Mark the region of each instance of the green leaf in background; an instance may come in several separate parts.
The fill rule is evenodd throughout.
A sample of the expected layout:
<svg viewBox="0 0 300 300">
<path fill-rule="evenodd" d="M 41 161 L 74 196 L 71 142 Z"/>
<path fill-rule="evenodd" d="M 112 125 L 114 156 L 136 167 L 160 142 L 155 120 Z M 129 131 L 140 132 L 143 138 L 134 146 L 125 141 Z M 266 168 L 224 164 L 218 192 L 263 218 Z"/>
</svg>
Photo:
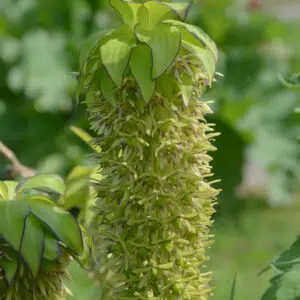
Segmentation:
<svg viewBox="0 0 300 300">
<path fill-rule="evenodd" d="M 42 196 L 31 196 L 26 198 L 26 203 L 30 206 L 32 213 L 49 226 L 49 227 L 58 238 L 64 244 L 77 254 L 81 253 L 83 248 L 82 241 L 82 237 L 80 229 L 78 224 L 71 214 L 63 209 L 56 206 L 53 202 Z"/>
<path fill-rule="evenodd" d="M 130 66 L 132 73 L 140 88 L 143 97 L 146 102 L 150 100 L 154 92 L 155 88 L 155 83 L 151 77 L 152 66 L 152 62 L 151 49 L 147 45 L 139 43 L 137 47 L 133 49 L 130 62 Z"/>
<path fill-rule="evenodd" d="M 15 181 L 0 181 L 0 200 L 2 197 L 2 200 L 11 200 L 15 199 L 15 198 L 16 190 L 15 192 L 17 185 L 18 187 L 19 182 Z"/>
<path fill-rule="evenodd" d="M 25 231 L 23 235 L 23 239 L 20 252 L 25 261 L 29 267 L 34 277 L 37 275 L 43 254 L 44 242 L 44 233 L 39 220 L 31 213 L 26 219 L 25 227 Z"/>
<path fill-rule="evenodd" d="M 119 13 L 122 18 L 123 22 L 128 25 L 132 28 L 136 25 L 138 18 L 138 12 L 141 6 L 141 4 L 119 0 L 110 0 L 109 2 L 112 7 Z"/>
<path fill-rule="evenodd" d="M 85 69 L 86 63 L 93 49 L 101 39 L 111 32 L 111 30 L 102 30 L 100 31 L 95 33 L 90 36 L 81 46 L 79 52 L 79 64 L 80 72 L 85 72 Z"/>
<path fill-rule="evenodd" d="M 124 71 L 128 64 L 132 48 L 135 44 L 135 37 L 131 28 L 127 25 L 122 25 L 122 26 L 109 35 L 108 37 L 104 39 L 102 44 L 100 48 L 102 62 L 111 78 L 119 89 L 121 87 L 123 76 Z"/>
<path fill-rule="evenodd" d="M 22 241 L 25 223 L 25 219 L 30 212 L 30 208 L 25 202 L 21 201 L 11 200 L 13 201 L 0 201 L 0 234 L 14 249 L 14 250 L 18 251 Z"/>
<path fill-rule="evenodd" d="M 235 273 L 234 278 L 233 280 L 231 289 L 230 294 L 229 300 L 233 300 L 235 299 L 236 289 L 237 273 Z"/>
<path fill-rule="evenodd" d="M 38 174 L 28 179 L 22 184 L 19 187 L 18 192 L 19 196 L 23 191 L 27 190 L 34 189 L 49 191 L 57 193 L 64 195 L 65 191 L 65 185 L 64 181 L 59 175 L 53 174 Z"/>
<path fill-rule="evenodd" d="M 288 76 L 280 76 L 279 78 L 283 85 L 288 88 L 296 89 L 300 89 L 300 73 L 296 73 Z"/>
<path fill-rule="evenodd" d="M 99 146 L 95 146 L 91 144 L 91 142 L 93 138 L 84 130 L 76 126 L 70 126 L 71 131 L 83 141 L 88 145 L 96 152 L 98 153 L 102 151 L 101 150 Z"/>
<path fill-rule="evenodd" d="M 215 60 L 216 61 L 217 61 L 218 55 L 218 51 L 216 46 L 213 40 L 200 28 L 199 27 L 182 22 L 174 20 L 169 20 L 167 21 L 163 21 L 163 23 L 167 23 L 176 26 L 178 26 L 178 28 L 181 28 L 182 38 L 182 39 L 188 41 L 186 42 L 191 42 L 189 37 L 186 33 L 186 31 L 190 33 L 194 38 L 200 41 L 203 45 L 205 47 L 212 53 Z"/>
<path fill-rule="evenodd" d="M 66 193 L 65 197 L 64 208 L 68 210 L 72 208 L 72 207 L 76 207 L 82 209 L 87 206 L 89 198 L 89 193 L 90 177 L 94 169 L 85 167 L 77 166 L 79 167 L 74 168 L 69 175 L 66 180 Z"/>
<path fill-rule="evenodd" d="M 153 62 L 152 78 L 155 79 L 159 76 L 163 74 L 170 66 L 173 62 L 180 48 L 181 39 L 180 36 L 180 32 L 177 28 L 170 26 L 166 24 L 158 24 L 151 30 L 147 30 L 142 28 L 138 25 L 136 26 L 135 31 L 137 37 L 140 41 L 149 45 L 152 50 Z"/>
<path fill-rule="evenodd" d="M 214 78 L 215 68 L 215 62 L 213 56 L 210 51 L 207 50 L 194 45 L 183 40 L 182 43 L 183 48 L 187 50 L 192 54 L 196 56 L 203 65 L 207 74 L 208 79 L 210 86 L 212 83 Z"/>
</svg>

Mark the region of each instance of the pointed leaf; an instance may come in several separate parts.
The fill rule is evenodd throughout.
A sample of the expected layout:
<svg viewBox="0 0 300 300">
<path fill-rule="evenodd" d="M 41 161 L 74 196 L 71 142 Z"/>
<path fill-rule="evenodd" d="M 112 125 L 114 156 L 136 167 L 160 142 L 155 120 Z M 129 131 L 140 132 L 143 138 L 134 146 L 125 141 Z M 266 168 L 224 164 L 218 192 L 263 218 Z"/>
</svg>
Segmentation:
<svg viewBox="0 0 300 300">
<path fill-rule="evenodd" d="M 35 189 L 49 191 L 61 194 L 62 196 L 65 192 L 65 187 L 64 180 L 59 176 L 55 174 L 40 174 L 32 177 L 28 179 L 22 184 L 20 186 L 18 190 L 18 194 L 19 194 L 26 190 Z"/>
<path fill-rule="evenodd" d="M 30 208 L 25 202 L 21 201 L 11 200 L 13 201 L 0 201 L 0 234 L 14 249 L 14 250 L 18 251 L 23 237 L 23 232 L 25 224 L 25 220 L 27 216 L 30 212 Z"/>
<path fill-rule="evenodd" d="M 135 44 L 135 37 L 131 28 L 127 25 L 123 25 L 118 29 L 116 30 L 104 40 L 100 48 L 102 62 L 106 69 L 109 75 L 118 88 L 120 88 L 122 84 L 123 74 L 128 64 L 132 48 Z"/>
<path fill-rule="evenodd" d="M 210 86 L 212 83 L 214 78 L 215 68 L 215 61 L 210 51 L 204 49 L 189 43 L 185 41 L 182 41 L 182 46 L 192 54 L 196 56 L 200 61 L 203 64 L 205 71 Z"/>
<path fill-rule="evenodd" d="M 169 6 L 162 4 L 164 3 L 153 1 L 149 1 L 145 3 L 144 4 L 144 8 L 147 10 L 141 11 L 144 15 L 140 14 L 139 16 L 139 20 L 140 19 L 143 25 L 150 29 L 158 23 L 163 20 L 169 19 L 173 19 L 177 17 L 176 13 Z"/>
<path fill-rule="evenodd" d="M 152 78 L 155 79 L 164 73 L 170 66 L 173 62 L 180 48 L 181 39 L 180 35 L 180 31 L 176 28 L 172 26 L 165 24 L 158 24 L 152 30 L 143 29 L 138 25 L 136 26 L 135 31 L 137 38 L 142 42 L 147 44 L 152 50 L 153 61 Z"/>
<path fill-rule="evenodd" d="M 105 68 L 101 67 L 103 68 L 99 69 L 95 75 L 95 78 L 99 78 L 98 79 L 100 82 L 100 89 L 102 94 L 104 98 L 108 101 L 109 101 L 114 107 L 116 102 L 115 97 L 115 85 L 105 69 Z"/>
<path fill-rule="evenodd" d="M 45 245 L 44 249 L 43 258 L 44 258 L 51 261 L 56 260 L 61 256 L 61 252 L 59 248 L 58 241 L 55 237 L 52 236 L 49 232 L 45 231 L 45 235 L 44 237 L 45 241 Z"/>
<path fill-rule="evenodd" d="M 3 181 L 0 181 L 0 200 L 7 200 L 8 198 L 8 189 L 6 185 Z"/>
<path fill-rule="evenodd" d="M 229 300 L 234 300 L 235 298 L 236 291 L 236 287 L 237 273 L 235 273 L 231 288 L 231 290 Z"/>
<path fill-rule="evenodd" d="M 93 145 L 90 143 L 93 138 L 84 130 L 76 126 L 71 126 L 70 128 L 72 132 L 76 135 L 93 149 L 94 151 L 98 153 L 101 152 L 101 148 L 98 146 Z"/>
<path fill-rule="evenodd" d="M 165 5 L 171 8 L 176 14 L 182 21 L 186 19 L 190 6 L 190 4 L 188 3 L 181 2 L 177 3 L 163 2 L 160 3 L 164 5 Z"/>
<path fill-rule="evenodd" d="M 154 92 L 155 88 L 155 82 L 151 79 L 152 64 L 152 60 L 151 49 L 147 45 L 143 44 L 139 44 L 136 48 L 134 48 L 132 53 L 130 62 L 130 66 L 132 73 L 140 88 L 143 97 L 146 102 L 150 100 Z"/>
<path fill-rule="evenodd" d="M 217 61 L 218 55 L 218 51 L 216 46 L 213 40 L 200 28 L 196 26 L 185 23 L 180 21 L 172 20 L 163 21 L 163 23 L 165 23 L 173 25 L 178 27 L 181 31 L 182 35 L 182 39 L 190 43 L 194 43 L 191 40 L 191 36 L 192 36 L 196 39 L 201 42 L 203 46 L 208 48 L 212 53 L 215 60 L 216 61 Z"/>
<path fill-rule="evenodd" d="M 111 32 L 111 30 L 105 29 L 106 30 L 102 30 L 91 35 L 81 46 L 79 52 L 79 65 L 80 73 L 84 73 L 85 71 L 85 67 L 88 59 L 94 47 L 107 35 Z"/>
<path fill-rule="evenodd" d="M 39 220 L 31 213 L 26 220 L 25 226 L 25 230 L 21 247 L 21 254 L 29 267 L 34 277 L 37 275 L 42 257 L 43 253 L 44 241 L 44 232 Z"/>
<path fill-rule="evenodd" d="M 120 0 L 110 0 L 109 2 L 112 8 L 113 7 L 119 13 L 124 23 L 128 25 L 132 28 L 137 24 L 138 20 L 138 12 L 140 8 L 142 5 L 138 3 L 129 2 Z"/>
<path fill-rule="evenodd" d="M 58 238 L 59 240 L 76 253 L 81 253 L 83 248 L 82 241 L 81 231 L 77 222 L 69 212 L 53 204 L 53 202 L 42 196 L 32 196 L 25 199 L 30 206 L 32 213 L 49 226 L 50 228 Z"/>
<path fill-rule="evenodd" d="M 12 261 L 2 258 L 0 260 L 0 266 L 4 269 L 5 277 L 5 278 L 9 285 L 11 284 L 16 274 L 17 270 L 17 258 L 16 258 Z"/>
<path fill-rule="evenodd" d="M 11 200 L 15 199 L 16 193 L 16 187 L 17 187 L 19 183 L 16 181 L 0 181 L 0 199 L 3 200 Z"/>
</svg>

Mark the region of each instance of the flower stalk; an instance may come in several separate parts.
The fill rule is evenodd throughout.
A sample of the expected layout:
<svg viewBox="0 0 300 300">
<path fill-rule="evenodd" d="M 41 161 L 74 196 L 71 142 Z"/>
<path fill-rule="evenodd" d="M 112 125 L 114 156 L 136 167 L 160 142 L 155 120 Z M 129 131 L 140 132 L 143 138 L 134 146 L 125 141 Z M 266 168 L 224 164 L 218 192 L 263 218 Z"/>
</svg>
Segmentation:
<svg viewBox="0 0 300 300">
<path fill-rule="evenodd" d="M 109 299 L 206 299 L 213 293 L 210 286 L 211 272 L 203 270 L 207 259 L 206 250 L 213 243 L 209 231 L 218 190 L 212 187 L 211 156 L 207 153 L 216 149 L 211 142 L 217 134 L 205 119 L 206 115 L 212 113 L 208 103 L 200 99 L 206 88 L 213 83 L 217 53 L 215 44 L 201 29 L 183 22 L 189 8 L 188 4 L 150 1 L 139 3 L 111 0 L 110 4 L 121 15 L 123 23 L 119 28 L 100 32 L 91 37 L 81 48 L 79 93 L 84 93 L 91 126 L 98 136 L 93 142 L 103 150 L 96 156 L 103 178 L 96 186 L 99 200 L 93 210 L 96 214 L 93 225 L 96 253 L 99 264 L 98 273 L 106 276 Z"/>
</svg>

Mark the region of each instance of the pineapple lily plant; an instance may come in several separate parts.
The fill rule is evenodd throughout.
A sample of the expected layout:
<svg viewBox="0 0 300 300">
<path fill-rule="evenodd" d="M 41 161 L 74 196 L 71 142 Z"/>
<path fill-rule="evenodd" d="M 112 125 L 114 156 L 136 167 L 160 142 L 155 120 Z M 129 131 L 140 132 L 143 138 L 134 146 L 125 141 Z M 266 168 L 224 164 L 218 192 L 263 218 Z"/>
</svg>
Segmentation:
<svg viewBox="0 0 300 300">
<path fill-rule="evenodd" d="M 201 29 L 183 22 L 189 9 L 189 4 L 152 1 L 133 1 L 111 0 L 110 5 L 121 15 L 122 23 L 118 28 L 101 31 L 91 36 L 81 47 L 78 94 L 84 94 L 91 126 L 97 136 L 92 143 L 102 150 L 96 156 L 104 178 L 95 185 L 98 200 L 93 209 L 95 216 L 91 225 L 94 238 L 97 263 L 95 270 L 106 289 L 103 299 L 207 299 L 212 293 L 211 282 L 211 272 L 205 270 L 206 250 L 212 243 L 209 229 L 218 191 L 213 186 L 209 152 L 215 150 L 211 142 L 216 135 L 211 124 L 206 122 L 205 116 L 212 112 L 207 102 L 200 99 L 207 86 L 211 86 L 214 80 L 217 51 L 215 44 Z"/>
</svg>

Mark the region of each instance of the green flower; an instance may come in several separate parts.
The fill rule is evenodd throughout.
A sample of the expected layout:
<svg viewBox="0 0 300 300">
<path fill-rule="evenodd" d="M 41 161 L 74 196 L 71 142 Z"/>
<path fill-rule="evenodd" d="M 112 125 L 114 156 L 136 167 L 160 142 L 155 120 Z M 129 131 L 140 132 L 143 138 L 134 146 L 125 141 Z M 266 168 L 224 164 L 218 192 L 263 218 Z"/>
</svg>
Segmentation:
<svg viewBox="0 0 300 300">
<path fill-rule="evenodd" d="M 204 264 L 208 258 L 204 250 L 212 244 L 209 228 L 218 191 L 212 187 L 209 151 L 215 150 L 210 141 L 217 135 L 204 119 L 211 111 L 207 103 L 200 100 L 205 88 L 213 83 L 217 53 L 216 45 L 201 29 L 183 22 L 189 8 L 188 4 L 150 1 L 142 4 L 118 0 L 111 0 L 110 4 L 121 16 L 123 23 L 119 28 L 102 31 L 93 35 L 81 48 L 78 94 L 84 93 L 92 129 L 99 135 L 93 142 L 103 150 L 96 156 L 104 178 L 97 184 L 98 200 L 95 207 L 96 217 L 93 224 L 96 252 L 99 263 L 98 272 L 106 282 L 107 299 L 205 299 L 213 293 L 210 286 L 211 272 L 203 272 Z"/>
</svg>

